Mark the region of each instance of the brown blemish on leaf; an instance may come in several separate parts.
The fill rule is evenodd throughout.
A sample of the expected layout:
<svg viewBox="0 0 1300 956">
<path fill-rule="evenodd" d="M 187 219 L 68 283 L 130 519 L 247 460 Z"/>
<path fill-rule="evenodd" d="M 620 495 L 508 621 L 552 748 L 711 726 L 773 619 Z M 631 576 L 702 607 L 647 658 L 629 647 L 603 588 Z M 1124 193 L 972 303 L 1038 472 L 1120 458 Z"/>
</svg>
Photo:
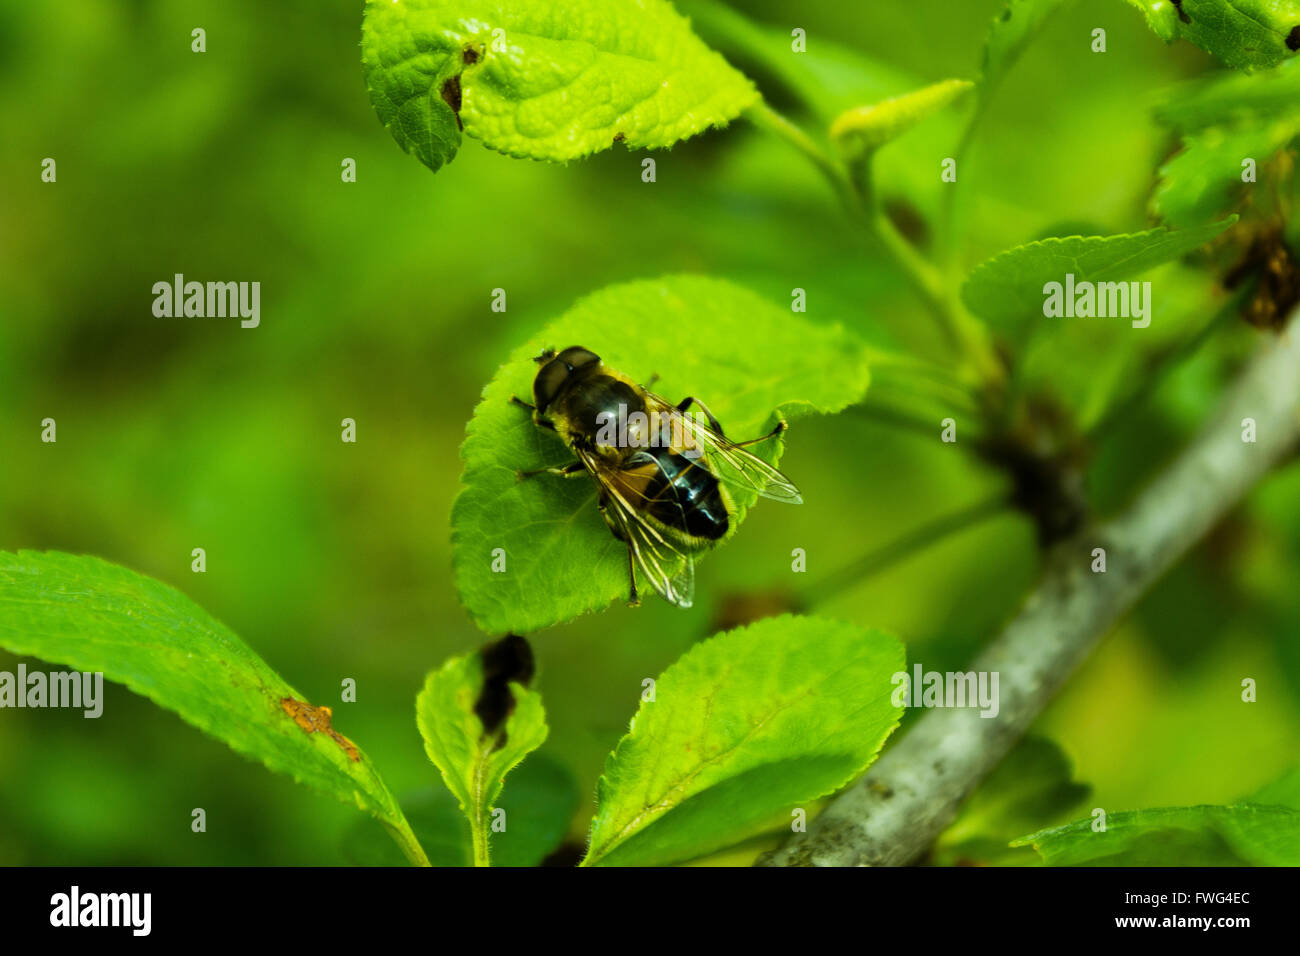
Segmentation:
<svg viewBox="0 0 1300 956">
<path fill-rule="evenodd" d="M 1285 44 L 1289 50 L 1294 52 L 1300 50 L 1300 24 L 1291 29 L 1286 39 Z"/>
<path fill-rule="evenodd" d="M 1184 10 L 1182 6 L 1183 0 L 1171 0 L 1178 12 L 1180 20 L 1184 23 L 1191 23 L 1191 18 Z"/>
<path fill-rule="evenodd" d="M 619 131 L 613 138 L 613 142 L 614 144 L 625 142 L 626 138 L 625 133 Z"/>
<path fill-rule="evenodd" d="M 462 54 L 462 59 L 465 64 L 470 65 L 477 63 L 480 58 L 480 53 L 475 47 L 464 47 Z"/>
<path fill-rule="evenodd" d="M 355 763 L 360 760 L 359 752 L 353 743 L 332 728 L 332 709 L 326 706 L 316 707 L 293 698 L 281 698 L 280 703 L 282 708 L 305 733 L 321 732 L 327 734 Z"/>
<path fill-rule="evenodd" d="M 448 78 L 443 84 L 440 91 L 441 98 L 450 106 L 456 117 L 458 128 L 463 130 L 463 124 L 460 117 L 460 113 L 462 102 L 462 93 L 459 75 Z"/>
<path fill-rule="evenodd" d="M 501 731 L 495 749 L 499 749 L 507 741 L 503 726 L 515 706 L 515 698 L 508 684 L 516 682 L 526 686 L 534 676 L 535 664 L 531 648 L 525 638 L 511 634 L 497 642 L 486 645 L 479 651 L 483 669 L 484 683 L 474 707 L 475 713 L 483 724 L 485 733 L 492 734 Z"/>
<path fill-rule="evenodd" d="M 1279 226 L 1269 226 L 1256 233 L 1243 257 L 1225 276 L 1224 284 L 1229 289 L 1235 288 L 1251 277 L 1257 277 L 1258 286 L 1252 298 L 1242 310 L 1247 321 L 1259 328 L 1280 330 L 1286 318 L 1300 301 L 1300 265 L 1289 249 Z"/>
</svg>

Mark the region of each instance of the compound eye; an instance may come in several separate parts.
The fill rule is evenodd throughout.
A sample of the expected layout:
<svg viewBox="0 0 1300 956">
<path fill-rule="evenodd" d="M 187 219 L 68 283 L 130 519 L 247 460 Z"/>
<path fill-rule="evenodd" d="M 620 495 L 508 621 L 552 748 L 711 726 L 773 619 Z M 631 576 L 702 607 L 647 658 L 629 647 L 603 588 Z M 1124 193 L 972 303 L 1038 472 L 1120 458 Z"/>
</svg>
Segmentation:
<svg viewBox="0 0 1300 956">
<path fill-rule="evenodd" d="M 565 363 L 561 355 L 545 364 L 536 375 L 533 388 L 535 403 L 539 411 L 544 411 L 553 401 L 569 374 L 569 368 Z"/>
<path fill-rule="evenodd" d="M 574 346 L 565 349 L 556 357 L 558 361 L 564 362 L 570 369 L 576 369 L 599 363 L 601 359 L 595 353 L 583 347 Z"/>
</svg>

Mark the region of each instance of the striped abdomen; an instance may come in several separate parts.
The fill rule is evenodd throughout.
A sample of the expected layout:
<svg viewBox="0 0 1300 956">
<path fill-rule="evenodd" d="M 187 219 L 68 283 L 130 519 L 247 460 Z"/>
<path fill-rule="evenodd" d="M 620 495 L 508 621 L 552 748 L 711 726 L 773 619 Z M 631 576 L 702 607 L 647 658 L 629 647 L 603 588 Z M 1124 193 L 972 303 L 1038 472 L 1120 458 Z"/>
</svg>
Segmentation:
<svg viewBox="0 0 1300 956">
<path fill-rule="evenodd" d="M 663 524 L 693 537 L 714 540 L 721 538 L 728 531 L 728 514 L 716 476 L 702 464 L 664 447 L 640 450 L 618 474 L 621 489 L 630 504 L 639 512 L 654 518 Z"/>
</svg>

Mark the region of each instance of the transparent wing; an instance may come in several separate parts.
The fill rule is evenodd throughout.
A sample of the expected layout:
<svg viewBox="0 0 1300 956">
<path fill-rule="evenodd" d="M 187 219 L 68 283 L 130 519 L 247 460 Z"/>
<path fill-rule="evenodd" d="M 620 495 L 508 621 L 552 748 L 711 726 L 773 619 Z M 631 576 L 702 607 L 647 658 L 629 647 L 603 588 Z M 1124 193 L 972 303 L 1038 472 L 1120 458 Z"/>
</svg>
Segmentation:
<svg viewBox="0 0 1300 956">
<path fill-rule="evenodd" d="M 802 504 L 802 497 L 796 486 L 780 471 L 739 445 L 731 441 L 694 417 L 678 410 L 676 406 L 659 396 L 647 393 L 650 403 L 660 406 L 656 411 L 668 418 L 670 428 L 680 428 L 686 446 L 703 450 L 705 457 L 719 464 L 711 469 L 720 481 L 754 491 L 762 497 L 794 504 Z"/>
<path fill-rule="evenodd" d="M 611 481 L 609 468 L 589 453 L 577 450 L 578 457 L 604 491 L 607 514 L 629 547 L 636 566 L 664 599 L 681 608 L 689 608 L 693 605 L 694 585 L 693 559 L 690 553 L 683 551 L 640 515 L 636 506 L 646 499 L 624 483 Z M 628 463 L 655 461 L 650 455 L 635 455 Z"/>
</svg>

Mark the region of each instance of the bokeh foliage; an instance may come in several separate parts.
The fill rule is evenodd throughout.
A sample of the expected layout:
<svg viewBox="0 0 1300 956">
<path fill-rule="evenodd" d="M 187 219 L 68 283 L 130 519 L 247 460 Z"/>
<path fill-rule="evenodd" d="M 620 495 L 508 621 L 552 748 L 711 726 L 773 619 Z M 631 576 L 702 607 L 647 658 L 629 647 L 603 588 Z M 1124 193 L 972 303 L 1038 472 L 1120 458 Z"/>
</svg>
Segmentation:
<svg viewBox="0 0 1300 956">
<path fill-rule="evenodd" d="M 841 323 L 877 347 L 937 355 L 942 345 L 900 277 L 844 223 L 826 186 L 788 148 L 741 122 L 657 154 L 658 182 L 642 183 L 639 154 L 618 147 L 569 165 L 534 164 L 471 148 L 436 176 L 396 148 L 373 114 L 357 62 L 361 4 L 67 0 L 56 17 L 31 3 L 0 6 L 0 118 L 6 131 L 0 233 L 0 546 L 95 554 L 173 584 L 233 629 L 313 702 L 335 701 L 343 678 L 357 679 L 358 702 L 334 705 L 335 726 L 364 745 L 397 798 L 429 787 L 431 772 L 412 719 L 412 701 L 429 667 L 483 640 L 458 603 L 450 571 L 449 511 L 461 474 L 457 449 L 480 391 L 507 354 L 584 295 L 611 282 L 705 271 L 784 303 L 795 286 L 809 290 L 809 321 Z M 1100 807 L 1226 804 L 1281 775 L 1300 744 L 1300 602 L 1295 595 L 1300 479 L 1294 468 L 1271 479 L 1168 576 L 1084 668 L 1035 728 L 1063 746 Z M 739 540 L 700 566 L 696 607 L 686 613 L 657 602 L 582 618 L 536 636 L 550 735 L 540 753 L 588 787 L 635 709 L 641 685 L 715 627 L 735 591 L 802 586 L 790 572 L 791 548 L 807 550 L 810 581 L 921 522 L 986 497 L 1002 480 L 960 450 L 852 414 L 799 421 L 782 462 L 807 502 L 798 509 L 756 508 Z M 113 684 L 100 721 L 57 711 L 0 711 L 0 863 L 342 863 L 353 810 L 306 794 Z M 999 82 L 961 172 L 957 254 L 966 269 L 1015 244 L 1058 233 L 1131 233 L 1152 227 L 1148 199 L 1179 138 L 1152 116 L 1162 88 L 1219 68 L 1187 42 L 1166 47 L 1126 4 L 1067 5 Z M 830 600 L 817 611 L 901 634 L 927 669 L 959 668 L 1015 606 L 1037 570 L 1032 527 L 1011 513 L 953 538 Z M 979 43 L 1001 3 L 933 0 L 863 4 L 808 0 L 791 23 L 788 3 L 754 0 L 740 5 L 787 51 L 790 26 L 808 31 L 807 70 L 832 84 L 826 100 L 844 109 L 981 69 Z M 1193 431 L 1258 332 L 1230 327 L 1116 430 L 1089 474 L 1102 513 L 1121 504 Z M 881 151 L 875 165 L 887 207 L 925 245 L 939 219 L 938 159 L 951 154 L 960 126 L 934 117 Z M 196 279 L 259 279 L 263 288 L 261 328 L 215 319 L 155 319 L 150 286 L 179 272 Z M 1087 329 L 1046 372 L 1082 395 L 1131 386 L 1134 372 Z M 1171 265 L 1151 333 L 1177 338 L 1209 317 L 1213 292 L 1205 276 Z M 799 119 L 789 68 L 720 49 Z M 1239 680 L 1259 679 L 1259 703 L 1240 704 Z M 1098 25 L 1108 30 L 1108 53 L 1092 54 L 1087 39 Z M 207 809 L 209 833 L 190 833 L 190 809 Z M 358 444 L 339 442 L 341 418 L 357 419 Z M 58 444 L 38 441 L 42 418 L 58 420 Z M 58 160 L 58 184 L 40 183 L 40 160 Z M 585 796 L 572 819 L 579 839 L 593 808 Z M 190 573 L 192 548 L 207 549 L 208 572 Z M 190 52 L 192 28 L 207 30 L 207 54 Z M 339 181 L 343 157 L 357 160 L 358 182 Z M 655 328 L 690 349 L 691 328 Z M 496 287 L 509 291 L 507 313 L 488 310 Z M 917 406 L 937 423 L 944 404 Z"/>
</svg>

